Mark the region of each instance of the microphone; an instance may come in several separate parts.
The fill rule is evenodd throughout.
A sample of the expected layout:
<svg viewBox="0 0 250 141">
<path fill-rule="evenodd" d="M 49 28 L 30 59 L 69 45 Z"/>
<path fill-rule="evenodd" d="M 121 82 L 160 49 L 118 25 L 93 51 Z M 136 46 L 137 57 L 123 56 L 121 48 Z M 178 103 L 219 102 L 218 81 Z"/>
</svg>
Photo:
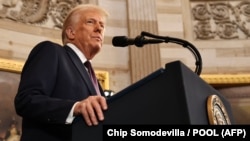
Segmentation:
<svg viewBox="0 0 250 141">
<path fill-rule="evenodd" d="M 112 42 L 113 46 L 122 47 L 124 47 L 130 45 L 136 45 L 137 47 L 141 47 L 146 44 L 153 44 L 160 43 L 164 42 L 164 40 L 156 39 L 147 39 L 140 35 L 139 35 L 135 38 L 129 38 L 126 36 L 117 36 L 113 37 Z"/>
</svg>

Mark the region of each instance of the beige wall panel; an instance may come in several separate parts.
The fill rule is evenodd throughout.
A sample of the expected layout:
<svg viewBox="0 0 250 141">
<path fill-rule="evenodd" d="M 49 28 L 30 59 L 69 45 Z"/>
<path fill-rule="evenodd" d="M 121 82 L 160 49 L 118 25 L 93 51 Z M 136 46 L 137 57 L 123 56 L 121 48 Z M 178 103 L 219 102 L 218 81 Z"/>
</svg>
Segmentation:
<svg viewBox="0 0 250 141">
<path fill-rule="evenodd" d="M 160 31 L 163 32 L 161 31 L 171 32 L 183 32 L 183 26 L 182 15 L 178 14 L 158 14 L 158 19 L 160 19 L 160 22 L 158 22 L 158 28 L 163 30 Z"/>
<path fill-rule="evenodd" d="M 202 41 L 190 39 L 188 40 L 193 43 L 195 45 L 200 48 L 212 48 L 216 49 L 221 48 L 236 48 L 249 47 L 249 40 L 237 40 L 233 39 L 231 40 L 215 41 Z"/>
<path fill-rule="evenodd" d="M 6 50 L 6 51 L 11 51 L 12 52 L 12 56 L 8 57 L 13 59 L 24 60 L 27 58 L 27 56 L 30 51 L 33 48 L 34 45 L 36 45 L 39 42 L 44 40 L 53 40 L 53 39 L 44 36 L 36 36 L 37 35 L 27 34 L 27 33 L 16 32 L 16 31 L 6 30 L 6 29 L 0 29 L 0 32 L 5 34 L 0 34 L 0 42 L 2 43 L 0 44 L 0 49 Z M 57 40 L 54 40 L 54 41 L 57 41 Z"/>
<path fill-rule="evenodd" d="M 98 4 L 102 6 L 108 10 L 110 15 L 108 21 L 105 36 L 105 43 L 101 52 L 97 55 L 93 61 L 94 61 L 94 66 L 96 69 L 105 70 L 109 72 L 110 84 L 110 89 L 115 90 L 113 91 L 117 92 L 126 87 L 130 85 L 130 74 L 128 68 L 128 59 L 129 61 L 128 47 L 113 47 L 112 44 L 112 38 L 115 36 L 127 36 L 128 34 L 127 23 L 127 13 L 126 0 L 98 0 Z"/>
<path fill-rule="evenodd" d="M 192 69 L 196 67 L 195 64 L 196 61 L 193 55 L 188 49 L 184 48 L 181 45 L 180 47 L 172 48 L 161 48 L 162 64 L 162 66 L 165 66 L 166 63 L 169 63 L 169 61 L 173 61 L 178 60 L 182 61 L 184 64 L 188 66 Z"/>
<path fill-rule="evenodd" d="M 100 5 L 108 10 L 108 11 L 110 15 L 110 19 L 122 19 L 126 20 L 127 15 L 126 10 L 127 9 L 126 4 L 126 0 L 99 0 L 99 5 Z"/>
<path fill-rule="evenodd" d="M 108 26 L 106 30 L 105 37 L 105 39 L 104 39 L 106 43 L 112 45 L 112 38 L 115 36 L 127 36 L 128 32 L 126 27 L 114 27 L 114 26 L 112 27 Z"/>
<path fill-rule="evenodd" d="M 128 67 L 128 58 L 129 60 L 127 53 L 128 55 L 128 50 L 127 48 L 123 48 L 115 47 L 108 45 L 104 45 L 101 52 L 95 57 L 93 61 L 95 66 L 105 68 L 114 68 L 127 69 Z"/>
<path fill-rule="evenodd" d="M 114 92 L 118 92 L 127 87 L 131 85 L 130 83 L 131 83 L 129 72 L 129 70 L 122 70 L 118 68 L 113 69 L 115 70 L 108 70 L 110 77 L 109 81 L 110 85 L 110 89 L 114 91 Z"/>
<path fill-rule="evenodd" d="M 180 7 L 181 5 L 181 1 L 183 0 L 156 0 L 156 3 L 158 7 L 164 7 L 168 6 L 173 7 Z"/>
</svg>

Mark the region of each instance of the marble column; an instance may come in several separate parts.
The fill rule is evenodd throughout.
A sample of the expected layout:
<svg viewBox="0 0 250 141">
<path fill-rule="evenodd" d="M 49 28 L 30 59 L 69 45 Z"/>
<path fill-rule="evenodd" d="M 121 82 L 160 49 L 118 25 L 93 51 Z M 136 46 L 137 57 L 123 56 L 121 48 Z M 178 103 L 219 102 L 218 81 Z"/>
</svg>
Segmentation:
<svg viewBox="0 0 250 141">
<path fill-rule="evenodd" d="M 136 36 L 141 34 L 142 30 L 156 35 L 158 34 L 157 13 L 156 5 L 154 0 L 127 0 L 128 16 L 128 33 L 129 37 L 136 37 Z M 158 44 L 148 44 L 141 47 L 131 46 L 129 47 L 130 63 L 131 79 L 132 83 L 133 83 L 143 78 L 157 69 L 161 67 L 160 56 L 160 48 Z"/>
</svg>

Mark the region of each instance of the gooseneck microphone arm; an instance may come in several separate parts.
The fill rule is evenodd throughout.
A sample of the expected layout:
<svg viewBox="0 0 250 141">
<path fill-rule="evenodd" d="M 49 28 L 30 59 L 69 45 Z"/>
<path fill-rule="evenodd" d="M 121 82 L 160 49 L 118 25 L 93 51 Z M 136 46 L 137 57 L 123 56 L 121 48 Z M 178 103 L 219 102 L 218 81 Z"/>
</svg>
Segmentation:
<svg viewBox="0 0 250 141">
<path fill-rule="evenodd" d="M 161 39 L 162 40 L 166 43 L 171 42 L 171 43 L 175 43 L 181 45 L 186 48 L 190 50 L 194 56 L 196 60 L 195 64 L 196 66 L 195 73 L 199 75 L 201 74 L 202 68 L 202 60 L 201 56 L 199 52 L 194 45 L 189 42 L 185 40 L 180 39 L 166 36 L 162 36 L 156 35 L 143 31 L 141 32 L 141 36 L 147 36 L 153 38 Z"/>
<path fill-rule="evenodd" d="M 164 36 L 155 35 L 144 31 L 143 32 L 142 30 L 141 35 L 139 35 L 135 38 L 129 38 L 125 36 L 117 36 L 113 38 L 112 43 L 115 46 L 121 47 L 125 47 L 130 45 L 134 45 L 138 47 L 142 47 L 146 44 L 156 44 L 165 42 L 166 43 L 170 42 L 175 43 L 181 45 L 186 48 L 190 50 L 195 57 L 196 61 L 195 65 L 196 65 L 195 73 L 199 75 L 201 74 L 202 68 L 202 61 L 201 56 L 199 52 L 194 45 L 193 45 L 187 41 L 181 39 Z M 145 36 L 151 37 L 149 38 L 145 38 Z"/>
</svg>

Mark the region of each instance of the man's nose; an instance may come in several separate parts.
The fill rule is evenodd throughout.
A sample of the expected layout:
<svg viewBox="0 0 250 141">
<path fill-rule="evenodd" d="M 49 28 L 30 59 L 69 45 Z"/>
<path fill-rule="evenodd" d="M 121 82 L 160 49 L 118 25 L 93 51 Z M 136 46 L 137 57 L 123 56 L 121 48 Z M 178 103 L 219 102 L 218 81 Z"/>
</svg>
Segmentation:
<svg viewBox="0 0 250 141">
<path fill-rule="evenodd" d="M 102 33 L 103 29 L 102 25 L 98 24 L 96 24 L 96 29 L 95 27 L 96 31 L 99 31 L 97 32 Z"/>
</svg>

